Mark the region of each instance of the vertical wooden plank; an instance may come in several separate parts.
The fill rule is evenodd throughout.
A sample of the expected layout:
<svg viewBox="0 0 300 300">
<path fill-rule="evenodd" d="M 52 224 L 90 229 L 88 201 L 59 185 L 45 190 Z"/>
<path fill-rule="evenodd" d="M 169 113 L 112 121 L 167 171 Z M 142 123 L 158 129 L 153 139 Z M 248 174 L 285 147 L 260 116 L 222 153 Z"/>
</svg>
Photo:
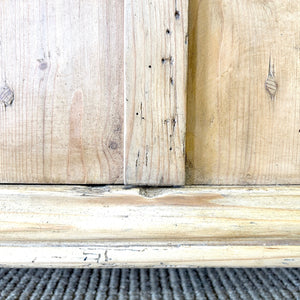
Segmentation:
<svg viewBox="0 0 300 300">
<path fill-rule="evenodd" d="M 123 130 L 124 100 L 123 85 L 124 5 L 123 0 L 63 0 L 26 0 L 22 1 L 2 0 L 0 6 L 0 102 L 3 103 L 4 94 L 13 91 L 13 101 L 6 105 L 2 104 L 0 112 L 0 182 L 53 183 L 123 183 Z"/>
<path fill-rule="evenodd" d="M 190 0 L 190 36 L 187 138 L 187 183 L 192 184 L 300 184 L 300 178 L 300 57 L 300 6 L 298 0 L 285 1 L 277 0 L 262 1 L 254 0 L 249 1 L 237 0 Z"/>
<path fill-rule="evenodd" d="M 179 185 L 184 184 L 185 177 L 184 166 L 185 142 L 185 121 L 187 34 L 188 17 L 187 12 L 188 0 L 169 0 L 165 1 L 157 0 L 125 0 L 125 119 L 125 184 L 155 185 Z"/>
</svg>

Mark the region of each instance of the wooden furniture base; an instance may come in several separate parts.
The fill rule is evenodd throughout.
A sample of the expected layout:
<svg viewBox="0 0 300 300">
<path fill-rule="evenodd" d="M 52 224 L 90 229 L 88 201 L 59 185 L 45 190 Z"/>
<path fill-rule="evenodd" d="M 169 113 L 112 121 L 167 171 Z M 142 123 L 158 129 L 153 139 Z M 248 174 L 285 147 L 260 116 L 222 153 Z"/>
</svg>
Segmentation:
<svg viewBox="0 0 300 300">
<path fill-rule="evenodd" d="M 0 265 L 7 267 L 190 267 L 202 266 L 259 267 L 300 267 L 300 186 L 222 187 L 196 186 L 172 189 L 164 188 L 130 188 L 105 186 L 99 187 L 75 186 L 23 186 L 7 185 L 0 188 Z"/>
</svg>

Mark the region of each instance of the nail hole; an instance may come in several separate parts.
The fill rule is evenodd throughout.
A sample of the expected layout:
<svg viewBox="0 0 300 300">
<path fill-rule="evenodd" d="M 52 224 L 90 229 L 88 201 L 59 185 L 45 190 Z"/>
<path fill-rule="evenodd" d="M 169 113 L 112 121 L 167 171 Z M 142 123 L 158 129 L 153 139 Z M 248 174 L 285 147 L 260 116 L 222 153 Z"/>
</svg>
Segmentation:
<svg viewBox="0 0 300 300">
<path fill-rule="evenodd" d="M 166 34 L 170 34 L 170 30 L 168 28 L 166 31 Z"/>
<path fill-rule="evenodd" d="M 139 115 L 138 111 L 137 113 L 136 111 L 136 115 Z"/>
<path fill-rule="evenodd" d="M 180 18 L 180 13 L 177 9 L 175 12 L 175 18 L 178 19 Z"/>
<path fill-rule="evenodd" d="M 170 147 L 169 150 L 172 151 L 172 147 Z"/>
<path fill-rule="evenodd" d="M 153 67 L 150 65 L 147 67 L 150 69 Z"/>
</svg>

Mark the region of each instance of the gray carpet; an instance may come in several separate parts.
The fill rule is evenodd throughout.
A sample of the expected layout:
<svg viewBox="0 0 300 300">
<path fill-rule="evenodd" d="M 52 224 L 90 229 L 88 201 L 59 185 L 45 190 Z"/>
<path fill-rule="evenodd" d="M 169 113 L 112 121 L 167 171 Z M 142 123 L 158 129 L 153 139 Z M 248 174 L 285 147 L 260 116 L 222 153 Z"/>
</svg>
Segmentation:
<svg viewBox="0 0 300 300">
<path fill-rule="evenodd" d="M 111 299 L 151 299 L 155 300 L 162 299 L 278 299 L 300 299 L 300 269 L 232 269 L 204 268 L 202 269 L 113 269 L 103 269 L 97 270 L 87 269 L 83 270 L 79 269 L 0 269 L 0 299 Z"/>
</svg>

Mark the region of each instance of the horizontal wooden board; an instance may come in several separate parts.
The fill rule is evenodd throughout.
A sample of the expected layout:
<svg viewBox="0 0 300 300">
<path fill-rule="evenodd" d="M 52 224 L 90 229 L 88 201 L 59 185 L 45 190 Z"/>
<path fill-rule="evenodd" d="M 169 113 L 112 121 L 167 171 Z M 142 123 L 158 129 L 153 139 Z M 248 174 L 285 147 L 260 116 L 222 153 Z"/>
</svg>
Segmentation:
<svg viewBox="0 0 300 300">
<path fill-rule="evenodd" d="M 121 187 L 37 186 L 2 186 L 0 190 L 0 241 L 102 241 L 106 240 L 115 241 L 121 240 L 154 241 L 194 241 L 250 239 L 270 239 L 275 240 L 300 238 L 300 187 L 262 187 L 258 188 L 230 187 L 203 187 L 172 189 L 125 189 Z"/>
<path fill-rule="evenodd" d="M 298 0 L 285 1 L 279 0 L 260 1 L 256 0 L 245 1 L 241 0 L 190 0 L 189 57 L 187 131 L 187 184 L 300 184 L 300 95 L 299 74 L 300 62 L 299 58 L 300 42 L 300 5 Z"/>
<path fill-rule="evenodd" d="M 0 187 L 0 266 L 5 267 L 191 267 L 199 266 L 262 267 L 300 267 L 300 186 L 272 187 L 208 187 L 202 186 L 174 189 L 152 188 L 137 188 L 131 189 L 113 186 L 96 187 L 74 186 L 16 186 L 10 185 Z"/>
<path fill-rule="evenodd" d="M 2 0 L 0 4 L 0 156 L 0 182 L 13 183 L 123 183 L 123 177 L 123 60 L 123 39 L 124 33 L 123 0 L 91 0 L 87 1 L 73 0 L 62 1 L 56 0 L 50 1 L 26 0 L 22 1 Z"/>
<path fill-rule="evenodd" d="M 186 93 L 188 12 L 188 0 L 167 1 L 155 0 L 125 0 L 125 127 L 125 183 L 139 185 L 183 185 L 185 181 L 185 163 Z"/>
<path fill-rule="evenodd" d="M 147 268 L 186 267 L 300 267 L 300 245 L 295 245 L 292 241 L 285 244 L 278 244 L 264 241 L 263 243 L 254 242 L 242 243 L 189 243 L 185 242 L 177 243 L 130 243 L 126 242 L 120 243 L 57 243 L 16 243 L 6 244 L 0 243 L 0 267 L 27 267 L 35 268 L 39 267 L 48 268 L 98 268 L 143 267 Z"/>
</svg>

